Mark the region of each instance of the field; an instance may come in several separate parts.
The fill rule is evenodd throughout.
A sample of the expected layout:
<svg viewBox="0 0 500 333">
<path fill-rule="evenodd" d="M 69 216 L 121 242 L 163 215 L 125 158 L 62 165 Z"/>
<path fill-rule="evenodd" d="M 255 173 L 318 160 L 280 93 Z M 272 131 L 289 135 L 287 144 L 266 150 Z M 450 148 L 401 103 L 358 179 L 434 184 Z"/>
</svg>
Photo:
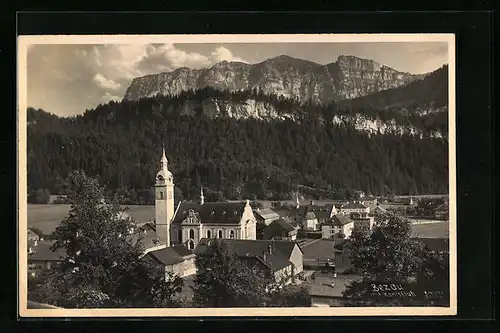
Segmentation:
<svg viewBox="0 0 500 333">
<path fill-rule="evenodd" d="M 68 214 L 70 205 L 58 204 L 41 205 L 29 204 L 27 214 L 28 227 L 36 227 L 46 234 L 51 234 L 60 223 Z M 137 221 L 135 222 L 146 222 L 154 219 L 154 206 L 141 206 L 138 205 L 134 206 L 128 206 L 130 209 L 126 212 Z"/>
</svg>

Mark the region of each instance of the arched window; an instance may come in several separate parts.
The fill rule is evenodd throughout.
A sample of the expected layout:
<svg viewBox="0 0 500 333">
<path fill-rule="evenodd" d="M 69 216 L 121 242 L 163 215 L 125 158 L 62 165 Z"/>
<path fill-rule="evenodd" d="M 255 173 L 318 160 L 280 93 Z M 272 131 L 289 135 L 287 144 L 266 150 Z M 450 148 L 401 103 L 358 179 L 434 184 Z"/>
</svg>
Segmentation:
<svg viewBox="0 0 500 333">
<path fill-rule="evenodd" d="M 164 199 L 164 195 L 163 191 L 160 191 L 160 200 L 163 200 Z"/>
<path fill-rule="evenodd" d="M 230 233 L 230 239 L 234 239 L 235 238 L 235 234 L 234 230 L 231 230 Z"/>
<path fill-rule="evenodd" d="M 211 231 L 209 230 L 207 230 L 206 235 L 207 238 L 211 238 Z"/>
<path fill-rule="evenodd" d="M 220 230 L 218 232 L 218 238 L 223 238 L 223 232 L 224 231 Z"/>
<path fill-rule="evenodd" d="M 183 240 L 182 239 L 182 229 L 179 229 L 178 232 L 178 240 L 181 244 Z"/>
<path fill-rule="evenodd" d="M 188 249 L 190 250 L 194 250 L 194 241 L 191 239 L 190 239 L 187 244 L 188 245 Z"/>
<path fill-rule="evenodd" d="M 194 239 L 195 235 L 194 231 L 195 230 L 191 229 L 189 231 L 189 237 L 190 239 Z"/>
</svg>

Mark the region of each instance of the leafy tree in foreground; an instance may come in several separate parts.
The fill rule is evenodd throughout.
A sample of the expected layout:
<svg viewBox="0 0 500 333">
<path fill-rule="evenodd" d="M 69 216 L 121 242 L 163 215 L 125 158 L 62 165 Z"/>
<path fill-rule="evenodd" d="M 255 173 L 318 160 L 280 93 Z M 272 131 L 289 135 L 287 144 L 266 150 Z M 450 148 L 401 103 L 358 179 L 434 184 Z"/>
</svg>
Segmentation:
<svg viewBox="0 0 500 333">
<path fill-rule="evenodd" d="M 99 185 L 98 181 L 89 177 L 84 172 L 78 171 L 70 174 L 67 185 L 68 191 L 68 198 L 72 204 L 68 215 L 53 234 L 53 250 L 64 249 L 66 253 L 66 260 L 56 269 L 52 271 L 45 287 L 61 297 L 58 305 L 68 307 L 165 307 L 178 305 L 176 295 L 182 288 L 182 280 L 174 275 L 167 282 L 163 271 L 146 260 L 139 259 L 143 251 L 140 240 L 134 243 L 127 236 L 133 222 L 124 216 L 119 204 L 113 200 L 108 204 L 102 204 L 104 188 Z"/>
<path fill-rule="evenodd" d="M 377 225 L 372 233 L 359 229 L 354 229 L 347 243 L 347 250 L 354 272 L 362 277 L 362 281 L 354 282 L 346 289 L 344 296 L 354 305 L 361 303 L 365 305 L 380 305 L 381 299 L 375 299 L 370 296 L 370 289 L 366 287 L 373 281 L 392 284 L 417 284 L 421 286 L 430 285 L 448 288 L 447 255 L 433 252 L 428 249 L 418 240 L 411 237 L 411 221 L 390 212 L 378 218 Z M 401 301 L 397 299 L 381 300 L 391 305 L 402 305 Z M 412 303 L 408 299 L 405 303 Z"/>
<path fill-rule="evenodd" d="M 231 251 L 226 243 L 216 241 L 214 245 L 209 246 L 206 253 L 197 256 L 196 261 L 198 272 L 194 282 L 194 303 L 202 307 L 247 307 L 268 306 L 272 307 L 283 306 L 310 306 L 310 299 L 308 290 L 292 285 L 285 286 L 283 282 L 288 278 L 284 277 L 283 281 L 275 281 L 271 275 L 260 267 L 240 259 Z"/>
</svg>

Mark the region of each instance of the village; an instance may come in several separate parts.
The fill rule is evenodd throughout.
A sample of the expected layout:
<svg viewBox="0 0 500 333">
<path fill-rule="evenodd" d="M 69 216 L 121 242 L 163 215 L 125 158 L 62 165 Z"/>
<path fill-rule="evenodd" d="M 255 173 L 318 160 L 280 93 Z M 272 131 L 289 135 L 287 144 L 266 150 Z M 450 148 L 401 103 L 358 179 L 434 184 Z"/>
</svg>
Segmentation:
<svg viewBox="0 0 500 333">
<path fill-rule="evenodd" d="M 354 229 L 362 227 L 371 230 L 376 226 L 378 216 L 391 212 L 408 218 L 412 224 L 412 237 L 421 240 L 429 250 L 441 253 L 448 253 L 448 198 L 444 196 L 442 204 L 430 208 L 426 204 L 427 197 L 397 197 L 387 198 L 370 196 L 358 190 L 354 199 L 347 201 L 317 201 L 306 198 L 297 193 L 294 200 L 277 202 L 247 201 L 206 202 L 202 187 L 197 201 L 174 201 L 174 177 L 169 170 L 166 154 L 163 150 L 154 186 L 156 194 L 155 206 L 132 207 L 120 217 L 134 220 L 134 226 L 126 236 L 132 239 L 141 238 L 145 249 L 142 256 L 154 262 L 168 273 L 172 273 L 184 279 L 183 294 L 191 298 L 193 279 L 198 274 L 195 262 L 197 256 L 203 256 L 212 245 L 222 242 L 239 257 L 258 265 L 278 279 L 285 277 L 285 284 L 306 286 L 309 292 L 312 307 L 331 306 L 345 306 L 343 293 L 348 284 L 359 279 L 352 271 L 351 263 L 344 246 Z M 53 268 L 64 260 L 65 254 L 62 250 L 51 251 L 52 242 L 50 235 L 61 220 L 68 214 L 67 205 L 61 205 L 60 214 L 42 217 L 41 210 L 57 204 L 28 207 L 28 274 L 35 276 L 40 270 Z"/>
</svg>

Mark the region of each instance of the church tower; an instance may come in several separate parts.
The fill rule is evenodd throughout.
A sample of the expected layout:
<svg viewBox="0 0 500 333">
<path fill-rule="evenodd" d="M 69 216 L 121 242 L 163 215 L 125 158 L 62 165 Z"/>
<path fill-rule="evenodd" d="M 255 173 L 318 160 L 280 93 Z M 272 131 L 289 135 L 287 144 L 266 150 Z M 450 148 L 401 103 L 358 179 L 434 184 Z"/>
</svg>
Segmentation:
<svg viewBox="0 0 500 333">
<path fill-rule="evenodd" d="M 201 187 L 200 198 L 200 204 L 202 205 L 204 204 L 204 200 L 203 187 Z"/>
<path fill-rule="evenodd" d="M 170 246 L 170 224 L 174 214 L 174 186 L 172 173 L 168 169 L 168 161 L 165 154 L 165 150 L 163 147 L 160 163 L 160 170 L 156 173 L 155 194 L 156 198 L 155 203 L 155 218 L 156 235 L 160 245 Z"/>
</svg>

